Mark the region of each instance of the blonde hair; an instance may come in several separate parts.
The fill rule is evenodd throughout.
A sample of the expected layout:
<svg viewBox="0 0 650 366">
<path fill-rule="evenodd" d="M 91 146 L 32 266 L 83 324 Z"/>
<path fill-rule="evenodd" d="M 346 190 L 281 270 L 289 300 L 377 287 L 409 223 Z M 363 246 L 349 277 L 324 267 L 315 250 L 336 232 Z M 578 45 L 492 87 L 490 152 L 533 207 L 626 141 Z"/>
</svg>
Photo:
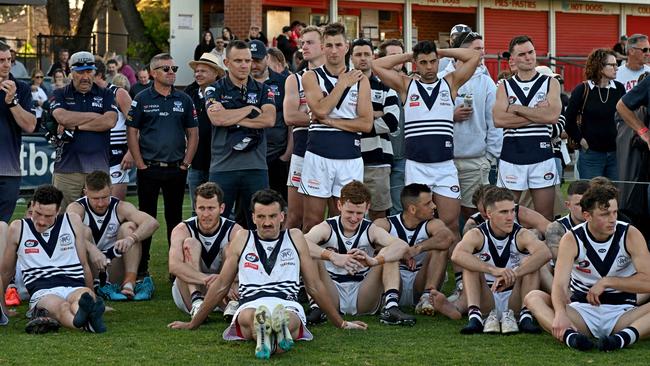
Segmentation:
<svg viewBox="0 0 650 366">
<path fill-rule="evenodd" d="M 122 74 L 118 74 L 114 76 L 112 80 L 112 84 L 117 86 L 123 88 L 128 91 L 130 88 L 130 83 L 127 77 Z"/>
</svg>

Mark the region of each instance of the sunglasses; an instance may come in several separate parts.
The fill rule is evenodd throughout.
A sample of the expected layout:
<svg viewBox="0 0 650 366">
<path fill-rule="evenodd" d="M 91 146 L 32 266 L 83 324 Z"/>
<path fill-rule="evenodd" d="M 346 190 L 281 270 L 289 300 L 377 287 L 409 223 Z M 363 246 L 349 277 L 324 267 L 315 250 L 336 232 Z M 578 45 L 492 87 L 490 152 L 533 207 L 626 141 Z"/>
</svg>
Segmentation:
<svg viewBox="0 0 650 366">
<path fill-rule="evenodd" d="M 37 76 L 34 76 L 35 79 L 42 79 L 45 77 L 43 76 L 39 76 L 41 75 Z"/>
<path fill-rule="evenodd" d="M 647 53 L 650 52 L 650 48 L 648 47 L 643 48 L 635 47 L 631 47 L 634 49 L 642 51 L 643 53 Z"/>
<path fill-rule="evenodd" d="M 167 73 L 171 70 L 174 74 L 175 73 L 177 72 L 179 67 L 177 66 L 160 66 L 158 67 L 157 67 L 153 70 L 159 70 L 159 69 L 166 73 Z"/>
</svg>

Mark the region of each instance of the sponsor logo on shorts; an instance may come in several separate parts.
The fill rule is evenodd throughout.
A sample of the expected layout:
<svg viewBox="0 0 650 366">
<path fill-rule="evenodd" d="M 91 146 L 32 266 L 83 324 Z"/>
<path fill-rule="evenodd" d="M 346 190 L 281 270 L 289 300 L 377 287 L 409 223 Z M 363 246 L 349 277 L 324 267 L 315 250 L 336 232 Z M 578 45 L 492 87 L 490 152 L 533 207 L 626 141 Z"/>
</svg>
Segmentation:
<svg viewBox="0 0 650 366">
<path fill-rule="evenodd" d="M 258 256 L 254 253 L 250 252 L 252 253 L 247 253 L 245 256 L 245 260 L 249 261 L 250 262 L 258 262 L 259 260 Z"/>
<path fill-rule="evenodd" d="M 316 179 L 309 179 L 307 182 L 307 186 L 312 189 L 319 189 L 320 187 L 320 181 Z"/>
<path fill-rule="evenodd" d="M 111 173 L 111 177 L 114 178 L 118 178 L 122 176 L 122 172 L 120 171 L 113 171 L 115 172 Z"/>
<path fill-rule="evenodd" d="M 455 193 L 458 193 L 460 191 L 460 187 L 458 185 L 454 185 L 450 187 L 450 190 Z"/>
<path fill-rule="evenodd" d="M 452 148 L 453 146 L 453 142 L 451 141 L 446 141 L 445 143 L 445 147 L 448 148 Z"/>
<path fill-rule="evenodd" d="M 487 253 L 482 253 L 479 255 L 479 259 L 485 262 L 489 261 L 491 258 L 491 256 Z"/>
<path fill-rule="evenodd" d="M 33 239 L 31 239 L 26 241 L 25 240 L 24 246 L 28 248 L 30 248 L 34 247 L 38 245 L 38 241 Z"/>
<path fill-rule="evenodd" d="M 40 252 L 41 251 L 37 248 L 26 248 L 24 251 L 25 254 L 36 254 Z"/>
<path fill-rule="evenodd" d="M 506 183 L 516 184 L 518 179 L 518 177 L 513 175 L 507 175 L 505 178 Z"/>
<path fill-rule="evenodd" d="M 617 265 L 620 269 L 621 268 L 627 267 L 631 262 L 630 258 L 625 256 L 620 256 L 616 259 Z"/>
<path fill-rule="evenodd" d="M 291 179 L 292 182 L 299 183 L 301 182 L 301 177 L 300 173 L 293 172 Z"/>
<path fill-rule="evenodd" d="M 546 173 L 543 177 L 544 179 L 545 180 L 552 180 L 555 176 L 555 174 L 551 172 Z"/>
<path fill-rule="evenodd" d="M 540 148 L 543 149 L 548 149 L 552 147 L 550 143 L 546 142 L 540 142 Z"/>
<path fill-rule="evenodd" d="M 256 270 L 260 269 L 258 268 L 260 267 L 256 264 L 249 262 L 245 262 L 244 264 L 244 268 L 248 268 Z"/>
</svg>

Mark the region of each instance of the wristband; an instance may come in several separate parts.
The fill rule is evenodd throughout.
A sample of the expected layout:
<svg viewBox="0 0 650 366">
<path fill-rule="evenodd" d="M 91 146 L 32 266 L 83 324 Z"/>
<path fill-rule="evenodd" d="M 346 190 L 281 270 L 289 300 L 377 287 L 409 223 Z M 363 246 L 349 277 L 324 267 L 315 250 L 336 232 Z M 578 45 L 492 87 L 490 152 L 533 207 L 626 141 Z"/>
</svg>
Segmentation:
<svg viewBox="0 0 650 366">
<path fill-rule="evenodd" d="M 383 255 L 379 255 L 374 258 L 378 261 L 377 265 L 383 265 L 385 263 L 385 259 Z"/>
<path fill-rule="evenodd" d="M 643 127 L 636 131 L 636 133 L 640 136 L 648 132 L 649 130 L 649 128 L 647 127 Z"/>
<path fill-rule="evenodd" d="M 325 249 L 321 252 L 320 257 L 323 260 L 327 260 L 329 261 L 332 255 L 332 252 L 329 250 Z"/>
</svg>

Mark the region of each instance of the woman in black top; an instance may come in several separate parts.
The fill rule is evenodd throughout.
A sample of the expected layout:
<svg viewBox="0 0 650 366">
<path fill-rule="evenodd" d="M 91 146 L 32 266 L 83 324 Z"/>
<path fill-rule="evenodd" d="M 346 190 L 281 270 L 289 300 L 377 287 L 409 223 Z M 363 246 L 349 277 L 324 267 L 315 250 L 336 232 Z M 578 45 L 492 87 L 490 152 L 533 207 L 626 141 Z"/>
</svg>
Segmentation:
<svg viewBox="0 0 650 366">
<path fill-rule="evenodd" d="M 200 42 L 195 49 L 194 54 L 194 61 L 198 61 L 203 53 L 208 53 L 215 48 L 215 43 L 213 35 L 209 29 L 203 32 L 201 41 Z"/>
<path fill-rule="evenodd" d="M 577 164 L 578 171 L 581 179 L 590 179 L 597 176 L 604 176 L 614 181 L 618 178 L 616 154 L 616 141 L 617 131 L 615 119 L 617 101 L 625 94 L 624 86 L 615 80 L 618 67 L 614 52 L 609 49 L 596 49 L 588 56 L 585 69 L 586 81 L 579 85 L 573 90 L 566 112 L 566 131 L 573 140 L 579 141 L 581 147 Z M 582 109 L 584 104 L 581 127 L 577 125 L 576 118 Z M 584 96 L 585 88 L 588 88 L 585 101 Z"/>
</svg>

